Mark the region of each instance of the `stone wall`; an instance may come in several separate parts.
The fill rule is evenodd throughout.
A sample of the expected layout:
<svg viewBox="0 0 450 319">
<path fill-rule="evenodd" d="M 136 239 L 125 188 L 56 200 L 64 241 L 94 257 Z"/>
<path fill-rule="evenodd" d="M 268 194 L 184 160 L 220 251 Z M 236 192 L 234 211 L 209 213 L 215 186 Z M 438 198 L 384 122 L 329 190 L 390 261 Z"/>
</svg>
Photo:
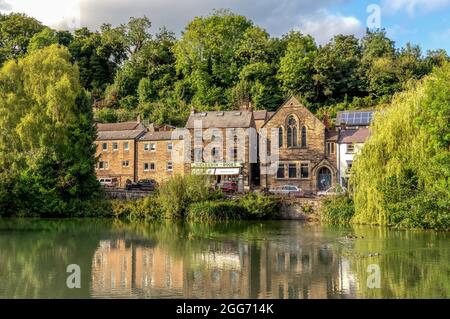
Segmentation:
<svg viewBox="0 0 450 319">
<path fill-rule="evenodd" d="M 114 140 L 96 141 L 95 144 L 97 145 L 96 156 L 98 158 L 98 162 L 102 161 L 108 163 L 108 169 L 100 169 L 97 165 L 96 170 L 97 178 L 106 177 L 114 177 L 118 179 L 120 188 L 125 186 L 127 180 L 135 181 L 136 178 L 135 173 L 135 140 Z M 107 150 L 104 152 L 102 147 L 103 143 L 107 143 Z M 113 143 L 118 143 L 118 149 L 113 151 Z M 124 143 L 128 143 L 128 150 L 125 150 Z M 128 166 L 124 166 L 124 161 L 128 161 Z"/>
<path fill-rule="evenodd" d="M 287 199 L 282 201 L 281 208 L 281 219 L 292 220 L 320 221 L 320 212 L 322 205 L 321 199 L 317 198 L 299 198 L 297 199 Z"/>
<path fill-rule="evenodd" d="M 305 107 L 294 98 L 292 98 L 285 103 L 271 118 L 263 128 L 265 128 L 271 145 L 274 143 L 278 146 L 279 141 L 270 141 L 272 129 L 277 130 L 282 127 L 282 145 L 279 149 L 279 163 L 284 165 L 284 178 L 277 178 L 277 174 L 261 175 L 261 185 L 264 187 L 274 187 L 282 185 L 293 185 L 298 186 L 308 193 L 312 193 L 317 191 L 317 174 L 319 169 L 325 166 L 331 171 L 332 177 L 332 185 L 336 182 L 336 170 L 335 165 L 328 161 L 325 150 L 325 125 L 318 119 Z M 287 121 L 290 116 L 294 117 L 297 123 L 297 135 L 296 146 L 288 146 L 287 139 Z M 301 164 L 308 164 L 308 178 L 302 178 L 300 175 Z M 289 178 L 289 164 L 295 165 L 297 170 L 297 176 L 294 178 Z M 302 127 L 306 127 L 306 147 L 302 147 L 301 143 Z M 265 170 L 261 169 L 262 173 Z"/>
<path fill-rule="evenodd" d="M 183 140 L 154 140 L 150 141 L 140 140 L 137 144 L 137 172 L 138 180 L 147 179 L 154 179 L 160 184 L 175 175 L 184 175 L 183 150 Z M 154 143 L 156 148 L 154 151 L 150 150 L 144 150 L 144 144 Z M 151 171 L 150 166 L 151 162 L 155 165 L 155 169 Z M 172 170 L 168 170 L 168 163 L 172 162 Z M 148 163 L 149 169 L 144 171 L 145 163 Z M 170 143 L 172 143 L 172 150 L 167 149 Z"/>
</svg>

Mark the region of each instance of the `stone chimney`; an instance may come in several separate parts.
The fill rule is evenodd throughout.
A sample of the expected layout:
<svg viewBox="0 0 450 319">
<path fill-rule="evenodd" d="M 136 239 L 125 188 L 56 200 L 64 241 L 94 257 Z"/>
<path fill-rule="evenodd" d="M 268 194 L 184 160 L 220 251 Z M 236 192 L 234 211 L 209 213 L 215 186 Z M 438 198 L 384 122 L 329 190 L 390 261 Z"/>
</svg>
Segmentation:
<svg viewBox="0 0 450 319">
<path fill-rule="evenodd" d="M 192 105 L 191 108 L 191 114 L 195 114 L 196 111 L 194 105 Z"/>
<path fill-rule="evenodd" d="M 329 129 L 330 127 L 329 117 L 328 113 L 325 113 L 323 119 L 323 123 L 326 129 Z"/>
<path fill-rule="evenodd" d="M 139 113 L 137 117 L 137 122 L 140 123 L 141 123 L 141 116 Z"/>
</svg>

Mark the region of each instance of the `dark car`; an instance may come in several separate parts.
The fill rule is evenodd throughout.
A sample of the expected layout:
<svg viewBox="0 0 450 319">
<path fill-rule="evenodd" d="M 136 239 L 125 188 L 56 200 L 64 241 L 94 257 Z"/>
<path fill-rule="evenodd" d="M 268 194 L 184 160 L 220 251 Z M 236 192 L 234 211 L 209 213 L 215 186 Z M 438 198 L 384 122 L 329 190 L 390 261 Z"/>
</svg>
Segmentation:
<svg viewBox="0 0 450 319">
<path fill-rule="evenodd" d="M 126 184 L 126 189 L 129 190 L 133 190 L 133 189 L 137 190 L 148 191 L 152 191 L 156 189 L 158 185 L 156 181 L 152 179 L 146 179 L 142 180 L 137 181 L 139 182 L 133 183 L 131 181 Z"/>
<path fill-rule="evenodd" d="M 238 191 L 238 186 L 236 182 L 229 181 L 225 181 L 221 186 L 221 190 L 224 192 L 234 193 Z"/>
</svg>

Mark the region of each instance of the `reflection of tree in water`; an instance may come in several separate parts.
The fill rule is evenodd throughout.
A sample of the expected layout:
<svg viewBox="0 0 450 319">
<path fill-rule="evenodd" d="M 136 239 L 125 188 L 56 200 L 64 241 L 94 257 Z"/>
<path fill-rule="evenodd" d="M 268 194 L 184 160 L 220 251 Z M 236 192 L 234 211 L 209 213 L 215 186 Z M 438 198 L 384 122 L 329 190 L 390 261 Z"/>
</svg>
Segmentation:
<svg viewBox="0 0 450 319">
<path fill-rule="evenodd" d="M 361 279 L 360 292 L 360 297 L 377 298 L 448 298 L 450 294 L 450 282 L 449 278 L 450 268 L 449 234 L 444 232 L 422 231 L 396 231 L 375 227 L 370 229 L 355 226 L 355 234 L 364 234 L 364 240 L 356 240 L 354 246 L 359 258 L 354 258 L 354 270 Z M 381 289 L 368 289 L 365 283 L 368 276 L 367 267 L 370 263 L 380 265 L 381 277 Z M 368 254 L 372 254 L 377 251 L 381 256 L 368 257 Z"/>
<path fill-rule="evenodd" d="M 91 259 L 105 228 L 105 222 L 68 220 L 61 221 L 53 220 L 16 220 L 0 219 L 0 298 L 79 298 L 88 296 L 90 279 Z M 80 265 L 81 269 L 82 289 L 67 289 L 66 284 L 67 275 L 66 266 L 74 263 Z"/>
</svg>

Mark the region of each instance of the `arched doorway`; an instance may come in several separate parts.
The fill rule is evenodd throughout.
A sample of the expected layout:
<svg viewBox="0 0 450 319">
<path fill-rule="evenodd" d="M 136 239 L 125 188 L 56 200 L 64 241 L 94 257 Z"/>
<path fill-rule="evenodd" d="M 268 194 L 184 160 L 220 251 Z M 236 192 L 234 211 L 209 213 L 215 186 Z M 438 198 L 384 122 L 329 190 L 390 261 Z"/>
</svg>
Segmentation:
<svg viewBox="0 0 450 319">
<path fill-rule="evenodd" d="M 332 175 L 330 170 L 326 167 L 322 167 L 318 172 L 318 178 L 317 183 L 318 181 L 318 187 L 319 191 L 323 191 L 328 189 L 331 187 L 332 183 Z"/>
</svg>

